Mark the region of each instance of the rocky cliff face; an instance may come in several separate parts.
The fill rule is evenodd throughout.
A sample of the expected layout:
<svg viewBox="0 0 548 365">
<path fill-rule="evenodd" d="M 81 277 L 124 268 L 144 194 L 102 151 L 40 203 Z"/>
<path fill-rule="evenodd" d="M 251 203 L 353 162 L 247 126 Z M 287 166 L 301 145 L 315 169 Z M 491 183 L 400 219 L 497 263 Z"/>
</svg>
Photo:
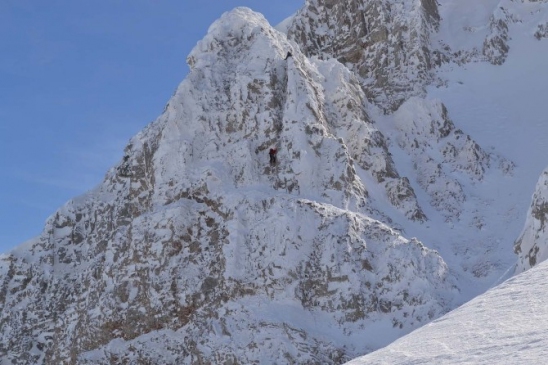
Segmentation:
<svg viewBox="0 0 548 365">
<path fill-rule="evenodd" d="M 522 272 L 529 269 L 539 263 L 548 259 L 548 250 L 546 230 L 546 226 L 548 215 L 548 170 L 544 170 L 537 184 L 527 216 L 524 229 L 520 236 L 516 241 L 514 248 L 518 258 L 518 262 L 516 268 L 516 272 Z"/>
<path fill-rule="evenodd" d="M 430 34 L 436 31 L 440 20 L 436 1 L 426 0 L 417 0 L 402 2 L 387 0 L 341 2 L 328 0 L 312 0 L 306 2 L 305 6 L 295 17 L 288 31 L 289 37 L 299 44 L 307 56 L 317 56 L 322 59 L 335 58 L 347 66 L 359 76 L 369 99 L 389 110 L 394 110 L 410 95 L 420 94 L 424 85 L 431 80 L 430 72 L 437 60 L 430 45 Z"/>
<path fill-rule="evenodd" d="M 460 180 L 455 172 L 462 174 L 472 181 L 481 181 L 485 173 L 493 165 L 508 174 L 513 170 L 513 164 L 500 156 L 485 151 L 468 135 L 456 127 L 448 115 L 448 111 L 440 101 L 430 101 L 413 97 L 403 104 L 394 115 L 394 124 L 397 131 L 396 138 L 397 144 L 412 157 L 413 164 L 416 168 L 417 180 L 422 189 L 428 194 L 431 205 L 448 220 L 458 220 L 462 211 L 463 202 L 467 200 L 467 195 L 462 186 L 464 179 Z"/>
<path fill-rule="evenodd" d="M 465 59 L 444 48 L 434 38 L 442 20 L 436 1 L 363 1 L 337 2 L 310 0 L 290 23 L 287 34 L 274 30 L 262 16 L 242 7 L 222 16 L 187 58 L 191 72 L 180 85 L 160 117 L 130 141 L 119 164 L 110 170 L 98 188 L 67 203 L 48 220 L 42 235 L 0 258 L 0 353 L 5 363 L 22 364 L 258 363 L 335 364 L 377 348 L 452 309 L 461 299 L 458 277 L 487 276 L 497 269 L 470 270 L 459 260 L 450 268 L 439 253 L 409 233 L 426 231 L 430 222 L 459 223 L 475 193 L 470 187 L 481 185 L 486 175 L 494 172 L 511 175 L 513 163 L 483 148 L 455 125 L 442 101 L 423 99 L 424 87 L 434 80 L 436 64 Z M 268 164 L 268 149 L 278 148 L 277 164 Z M 466 251 L 487 256 L 489 248 L 469 246 Z M 437 246 L 456 256 L 458 252 L 438 238 Z M 294 55 L 283 60 L 288 50 Z M 469 229 L 481 230 L 481 223 Z"/>
<path fill-rule="evenodd" d="M 548 170 L 544 170 L 538 180 L 526 218 L 523 230 L 519 237 L 514 244 L 514 251 L 518 256 L 518 260 L 515 268 L 516 274 L 525 271 L 545 260 L 548 258 L 548 249 L 546 231 L 546 220 L 548 213 L 547 179 L 548 175 Z M 548 13 L 545 11 L 548 7 L 548 2 L 544 0 L 530 0 L 526 2 L 530 6 L 531 22 L 535 27 L 532 32 L 534 37 L 539 41 L 543 41 L 547 34 L 548 26 Z M 515 21 L 521 21 L 520 17 L 514 16 Z"/>
</svg>

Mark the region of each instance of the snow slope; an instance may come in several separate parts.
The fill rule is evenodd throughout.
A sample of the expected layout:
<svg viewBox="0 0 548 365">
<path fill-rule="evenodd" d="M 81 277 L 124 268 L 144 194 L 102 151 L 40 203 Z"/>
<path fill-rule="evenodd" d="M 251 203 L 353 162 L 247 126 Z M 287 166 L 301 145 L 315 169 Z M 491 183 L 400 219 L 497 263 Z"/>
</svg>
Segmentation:
<svg viewBox="0 0 548 365">
<path fill-rule="evenodd" d="M 548 274 L 548 263 L 545 262 L 530 270 L 518 275 L 442 317 L 402 338 L 387 347 L 347 363 L 347 365 L 403 364 L 408 365 L 431 364 L 473 364 L 480 365 L 503 364 L 524 365 L 545 363 L 548 353 L 548 284 L 545 279 Z"/>
</svg>

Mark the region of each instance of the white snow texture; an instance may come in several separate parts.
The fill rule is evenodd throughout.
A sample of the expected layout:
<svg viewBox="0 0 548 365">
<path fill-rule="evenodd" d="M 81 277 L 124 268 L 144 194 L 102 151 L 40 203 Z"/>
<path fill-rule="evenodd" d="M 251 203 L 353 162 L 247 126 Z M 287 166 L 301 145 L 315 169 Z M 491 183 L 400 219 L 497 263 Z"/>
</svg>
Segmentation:
<svg viewBox="0 0 548 365">
<path fill-rule="evenodd" d="M 191 71 L 167 104 L 163 114 L 130 141 L 119 164 L 112 168 L 98 188 L 68 202 L 49 218 L 41 235 L 0 257 L 0 364 L 339 364 L 378 349 L 454 309 L 506 279 L 547 259 L 548 171 L 543 173 L 530 204 L 537 176 L 546 166 L 546 111 L 548 8 L 547 1 L 354 0 L 350 1 L 308 0 L 301 10 L 274 29 L 263 16 L 246 8 L 237 8 L 217 20 L 187 58 Z M 500 363 L 515 350 L 514 363 L 534 363 L 544 355 L 542 333 L 531 329 L 532 321 L 544 323 L 544 298 L 522 288 L 531 281 L 539 292 L 545 265 L 516 277 L 387 348 L 356 360 L 355 364 Z M 277 162 L 269 163 L 268 151 L 277 148 Z M 464 334 L 463 322 L 475 332 Z"/>
</svg>

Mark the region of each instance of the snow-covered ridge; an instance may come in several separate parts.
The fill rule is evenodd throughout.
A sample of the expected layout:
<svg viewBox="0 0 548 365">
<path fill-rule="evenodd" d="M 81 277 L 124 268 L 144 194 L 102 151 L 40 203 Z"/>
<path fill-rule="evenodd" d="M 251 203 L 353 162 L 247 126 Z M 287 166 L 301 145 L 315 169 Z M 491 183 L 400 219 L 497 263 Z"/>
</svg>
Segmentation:
<svg viewBox="0 0 548 365">
<path fill-rule="evenodd" d="M 518 273 L 529 269 L 539 263 L 548 259 L 548 242 L 547 229 L 546 225 L 548 216 L 548 170 L 544 170 L 537 184 L 527 216 L 524 229 L 520 236 L 515 243 L 515 250 L 519 257 L 516 269 Z"/>
</svg>

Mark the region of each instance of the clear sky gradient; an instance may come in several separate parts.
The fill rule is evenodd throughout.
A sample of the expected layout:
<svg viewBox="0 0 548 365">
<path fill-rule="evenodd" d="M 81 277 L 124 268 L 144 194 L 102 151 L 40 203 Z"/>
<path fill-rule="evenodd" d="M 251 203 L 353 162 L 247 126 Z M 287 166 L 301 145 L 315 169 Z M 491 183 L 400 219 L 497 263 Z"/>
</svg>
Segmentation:
<svg viewBox="0 0 548 365">
<path fill-rule="evenodd" d="M 129 139 L 160 114 L 172 93 L 188 72 L 186 57 L 197 41 L 205 35 L 210 24 L 224 12 L 239 6 L 246 6 L 263 14 L 274 26 L 304 5 L 304 0 L 93 0 L 1 0 L 0 6 L 0 252 L 5 252 L 40 233 L 48 216 L 68 200 L 85 192 L 101 182 L 107 170 L 121 159 L 124 147 Z"/>
</svg>

